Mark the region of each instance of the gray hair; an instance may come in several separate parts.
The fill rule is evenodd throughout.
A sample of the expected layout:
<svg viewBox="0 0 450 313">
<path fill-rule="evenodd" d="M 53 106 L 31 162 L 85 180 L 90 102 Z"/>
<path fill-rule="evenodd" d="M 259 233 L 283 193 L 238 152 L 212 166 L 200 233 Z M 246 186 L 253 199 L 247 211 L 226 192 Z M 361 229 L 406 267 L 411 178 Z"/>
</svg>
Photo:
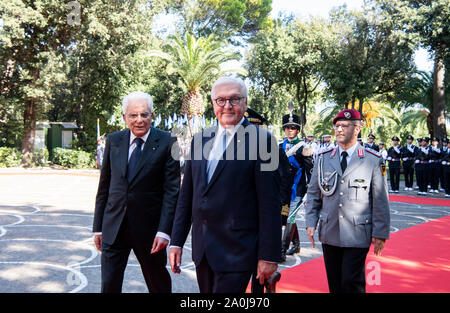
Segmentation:
<svg viewBox="0 0 450 313">
<path fill-rule="evenodd" d="M 150 94 L 143 92 L 139 91 L 135 91 L 130 93 L 124 97 L 122 101 L 122 105 L 123 113 L 126 114 L 126 110 L 128 106 L 130 100 L 142 99 L 147 101 L 148 107 L 151 113 L 152 111 L 153 113 L 153 102 L 152 97 Z"/>
<path fill-rule="evenodd" d="M 224 84 L 236 84 L 240 86 L 242 96 L 246 98 L 248 97 L 248 95 L 247 88 L 244 82 L 241 78 L 227 77 L 221 77 L 215 81 L 211 89 L 211 98 L 214 99 L 214 89 L 218 86 Z"/>
</svg>

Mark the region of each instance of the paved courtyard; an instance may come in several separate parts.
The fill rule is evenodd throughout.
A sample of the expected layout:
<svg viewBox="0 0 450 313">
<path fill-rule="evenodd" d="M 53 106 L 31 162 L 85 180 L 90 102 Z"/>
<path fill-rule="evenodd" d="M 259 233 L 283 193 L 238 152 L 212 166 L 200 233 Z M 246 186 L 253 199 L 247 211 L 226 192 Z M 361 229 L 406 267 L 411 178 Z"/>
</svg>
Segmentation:
<svg viewBox="0 0 450 313">
<path fill-rule="evenodd" d="M 0 169 L 0 292 L 12 292 L 16 293 L 31 292 L 95 293 L 100 291 L 100 256 L 93 244 L 92 224 L 96 191 L 99 177 L 97 171 L 87 171 Z M 426 205 L 391 203 L 391 233 L 450 214 L 450 207 L 435 207 Z M 182 271 L 181 275 L 172 275 L 173 292 L 198 292 L 194 265 L 191 259 L 190 238 L 184 248 Z M 288 256 L 287 261 L 279 266 L 280 270 L 297 265 L 322 255 L 320 243 L 313 249 L 306 237 L 304 229 L 304 211 L 297 218 L 301 239 L 301 253 L 294 256 Z M 125 275 L 123 291 L 133 293 L 148 292 L 138 262 L 132 253 Z M 403 195 L 415 195 L 415 192 L 407 192 Z"/>
</svg>

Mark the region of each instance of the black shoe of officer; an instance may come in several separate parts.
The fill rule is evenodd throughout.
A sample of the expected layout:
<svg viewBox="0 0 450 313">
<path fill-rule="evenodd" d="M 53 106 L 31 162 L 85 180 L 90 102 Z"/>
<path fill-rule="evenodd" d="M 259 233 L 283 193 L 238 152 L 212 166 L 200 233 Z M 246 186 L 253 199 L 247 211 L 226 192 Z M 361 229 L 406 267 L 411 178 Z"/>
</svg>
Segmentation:
<svg viewBox="0 0 450 313">
<path fill-rule="evenodd" d="M 300 251 L 300 244 L 299 240 L 294 240 L 293 242 L 293 246 L 289 249 L 287 250 L 286 255 L 292 255 L 296 253 L 299 253 Z"/>
</svg>

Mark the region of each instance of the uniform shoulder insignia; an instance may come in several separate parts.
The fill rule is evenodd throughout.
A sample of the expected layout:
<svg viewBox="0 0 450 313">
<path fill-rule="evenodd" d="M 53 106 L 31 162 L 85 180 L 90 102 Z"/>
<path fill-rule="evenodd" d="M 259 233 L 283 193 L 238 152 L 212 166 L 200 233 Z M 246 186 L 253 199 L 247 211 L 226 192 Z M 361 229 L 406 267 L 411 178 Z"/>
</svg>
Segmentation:
<svg viewBox="0 0 450 313">
<path fill-rule="evenodd" d="M 365 150 L 370 153 L 378 157 L 379 158 L 382 156 L 381 153 L 380 153 L 377 151 L 366 147 Z"/>
<path fill-rule="evenodd" d="M 334 150 L 334 148 L 330 148 L 327 150 L 323 151 L 317 154 L 320 155 L 325 154 L 330 152 Z"/>
</svg>

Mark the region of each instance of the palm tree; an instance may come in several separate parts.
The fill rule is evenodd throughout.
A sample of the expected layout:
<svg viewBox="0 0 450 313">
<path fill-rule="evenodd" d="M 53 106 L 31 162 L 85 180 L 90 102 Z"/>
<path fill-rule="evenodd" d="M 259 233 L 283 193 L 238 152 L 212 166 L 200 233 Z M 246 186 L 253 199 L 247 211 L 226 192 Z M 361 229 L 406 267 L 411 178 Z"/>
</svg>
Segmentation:
<svg viewBox="0 0 450 313">
<path fill-rule="evenodd" d="M 177 73 L 180 77 L 185 88 L 185 94 L 183 98 L 180 112 L 182 115 L 187 114 L 189 119 L 193 116 L 202 116 L 205 110 L 205 107 L 201 90 L 207 85 L 219 77 L 228 72 L 236 72 L 243 75 L 247 75 L 244 69 L 234 69 L 222 70 L 221 67 L 224 63 L 233 60 L 240 60 L 241 54 L 223 48 L 221 43 L 214 41 L 213 36 L 196 38 L 190 34 L 186 34 L 184 41 L 176 36 L 172 36 L 170 42 L 162 48 L 167 52 L 152 50 L 149 55 L 157 56 L 169 62 L 169 71 Z"/>
</svg>

